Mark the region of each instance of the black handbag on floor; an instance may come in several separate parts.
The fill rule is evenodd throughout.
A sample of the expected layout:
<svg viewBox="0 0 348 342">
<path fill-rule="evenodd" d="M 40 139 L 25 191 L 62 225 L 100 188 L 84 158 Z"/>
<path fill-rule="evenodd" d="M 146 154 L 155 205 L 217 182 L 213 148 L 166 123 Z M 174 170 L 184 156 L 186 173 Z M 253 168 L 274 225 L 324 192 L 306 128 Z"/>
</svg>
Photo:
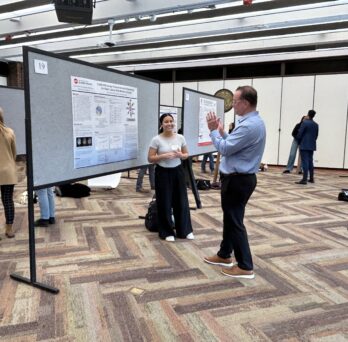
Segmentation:
<svg viewBox="0 0 348 342">
<path fill-rule="evenodd" d="M 196 179 L 196 185 L 198 190 L 208 190 L 212 187 L 211 186 L 210 180 L 200 179 Z"/>
<path fill-rule="evenodd" d="M 348 201 L 348 189 L 342 189 L 342 190 L 338 195 L 338 200 L 341 201 Z"/>
<path fill-rule="evenodd" d="M 64 184 L 56 187 L 56 192 L 57 196 L 66 197 L 79 198 L 86 197 L 90 196 L 91 189 L 87 186 L 83 184 L 79 183 L 75 183 L 73 184 Z"/>
</svg>

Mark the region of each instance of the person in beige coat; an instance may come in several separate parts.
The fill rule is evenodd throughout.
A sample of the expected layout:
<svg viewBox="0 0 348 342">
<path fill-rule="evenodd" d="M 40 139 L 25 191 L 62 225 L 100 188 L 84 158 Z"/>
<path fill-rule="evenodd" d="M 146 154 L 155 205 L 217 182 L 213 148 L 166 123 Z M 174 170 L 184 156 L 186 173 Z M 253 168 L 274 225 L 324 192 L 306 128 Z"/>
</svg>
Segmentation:
<svg viewBox="0 0 348 342">
<path fill-rule="evenodd" d="M 0 179 L 1 199 L 4 207 L 6 220 L 5 231 L 5 235 L 9 238 L 13 238 L 15 235 L 13 231 L 13 224 L 15 212 L 13 198 L 14 185 L 17 183 L 17 177 L 15 159 L 16 161 L 16 152 L 15 135 L 12 129 L 5 126 L 3 109 L 0 107 Z"/>
</svg>

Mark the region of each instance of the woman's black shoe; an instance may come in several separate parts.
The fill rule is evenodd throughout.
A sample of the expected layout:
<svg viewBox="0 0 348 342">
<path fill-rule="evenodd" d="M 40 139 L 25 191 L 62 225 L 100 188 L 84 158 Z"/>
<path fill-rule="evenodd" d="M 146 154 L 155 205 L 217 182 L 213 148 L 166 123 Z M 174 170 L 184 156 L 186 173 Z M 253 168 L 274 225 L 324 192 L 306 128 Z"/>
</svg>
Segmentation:
<svg viewBox="0 0 348 342">
<path fill-rule="evenodd" d="M 307 183 L 307 181 L 303 180 L 299 181 L 294 183 L 299 184 L 306 185 Z"/>
<path fill-rule="evenodd" d="M 49 223 L 49 220 L 43 219 L 39 218 L 41 219 L 39 219 L 34 222 L 34 226 L 37 227 L 48 227 Z"/>
</svg>

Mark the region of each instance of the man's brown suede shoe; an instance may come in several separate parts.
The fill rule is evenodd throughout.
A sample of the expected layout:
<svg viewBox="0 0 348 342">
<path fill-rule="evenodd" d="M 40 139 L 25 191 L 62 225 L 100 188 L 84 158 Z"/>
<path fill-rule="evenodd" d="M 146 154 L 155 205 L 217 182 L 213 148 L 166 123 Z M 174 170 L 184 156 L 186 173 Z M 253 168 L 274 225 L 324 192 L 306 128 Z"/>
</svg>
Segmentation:
<svg viewBox="0 0 348 342">
<path fill-rule="evenodd" d="M 243 270 L 236 265 L 232 267 L 225 269 L 225 268 L 221 270 L 221 273 L 227 276 L 234 278 L 249 279 L 253 279 L 255 276 L 254 272 L 252 271 Z"/>
<path fill-rule="evenodd" d="M 215 256 L 208 257 L 204 257 L 204 261 L 209 264 L 224 266 L 229 267 L 233 266 L 232 258 L 225 258 L 227 259 L 222 258 L 217 255 L 213 255 Z"/>
</svg>

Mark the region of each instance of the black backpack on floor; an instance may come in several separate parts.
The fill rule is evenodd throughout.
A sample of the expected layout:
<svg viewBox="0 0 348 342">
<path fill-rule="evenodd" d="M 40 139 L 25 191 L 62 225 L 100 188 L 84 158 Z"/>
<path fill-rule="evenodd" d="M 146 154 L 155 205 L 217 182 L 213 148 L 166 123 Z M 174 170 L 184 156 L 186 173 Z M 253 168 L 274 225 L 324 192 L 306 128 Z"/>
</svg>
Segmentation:
<svg viewBox="0 0 348 342">
<path fill-rule="evenodd" d="M 158 224 L 157 205 L 155 197 L 155 195 L 148 206 L 148 210 L 145 216 L 145 227 L 151 232 L 158 232 Z"/>
</svg>

